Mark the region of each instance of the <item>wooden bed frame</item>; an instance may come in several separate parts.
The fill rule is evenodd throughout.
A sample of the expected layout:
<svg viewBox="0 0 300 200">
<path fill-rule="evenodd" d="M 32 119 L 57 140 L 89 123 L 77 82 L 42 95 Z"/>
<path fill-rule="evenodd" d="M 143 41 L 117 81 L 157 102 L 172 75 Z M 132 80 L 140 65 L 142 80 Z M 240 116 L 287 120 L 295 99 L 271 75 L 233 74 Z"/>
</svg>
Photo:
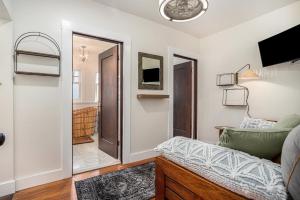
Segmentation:
<svg viewBox="0 0 300 200">
<path fill-rule="evenodd" d="M 216 184 L 211 182 L 192 172 L 188 170 L 183 167 L 178 165 L 173 162 L 168 160 L 161 156 L 156 158 L 156 200 L 166 200 L 164 199 L 173 200 L 243 200 L 247 199 L 247 198 L 235 193 L 228 190 Z"/>
</svg>

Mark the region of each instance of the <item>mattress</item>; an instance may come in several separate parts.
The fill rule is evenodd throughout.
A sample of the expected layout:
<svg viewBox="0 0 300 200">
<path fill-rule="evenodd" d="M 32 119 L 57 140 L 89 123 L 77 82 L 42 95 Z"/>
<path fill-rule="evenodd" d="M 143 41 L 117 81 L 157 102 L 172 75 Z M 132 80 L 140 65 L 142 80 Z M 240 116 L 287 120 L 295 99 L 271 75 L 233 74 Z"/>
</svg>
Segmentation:
<svg viewBox="0 0 300 200">
<path fill-rule="evenodd" d="M 287 194 L 282 175 L 280 165 L 267 160 L 261 159 L 250 155 L 246 153 L 210 144 L 204 143 L 200 141 L 181 137 L 175 137 L 157 146 L 155 150 L 160 152 L 164 157 L 212 182 L 221 186 L 231 191 L 251 199 L 264 200 L 276 200 L 287 199 Z"/>
</svg>

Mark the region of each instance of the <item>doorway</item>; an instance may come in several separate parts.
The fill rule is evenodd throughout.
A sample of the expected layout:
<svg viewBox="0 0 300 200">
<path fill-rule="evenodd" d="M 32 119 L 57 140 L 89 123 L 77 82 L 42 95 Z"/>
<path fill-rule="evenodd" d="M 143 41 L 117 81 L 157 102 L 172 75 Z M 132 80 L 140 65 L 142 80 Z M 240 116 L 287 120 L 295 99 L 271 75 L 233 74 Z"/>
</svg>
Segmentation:
<svg viewBox="0 0 300 200">
<path fill-rule="evenodd" d="M 72 100 L 73 98 L 72 129 L 73 157 L 73 174 L 76 174 L 113 165 L 120 164 L 122 160 L 122 127 L 122 81 L 120 77 L 122 77 L 122 65 L 123 43 L 115 41 L 77 33 L 73 33 L 73 75 Z"/>
<path fill-rule="evenodd" d="M 197 60 L 195 59 L 176 54 L 173 54 L 173 108 L 173 137 L 180 136 L 197 139 L 197 75 Z"/>
</svg>

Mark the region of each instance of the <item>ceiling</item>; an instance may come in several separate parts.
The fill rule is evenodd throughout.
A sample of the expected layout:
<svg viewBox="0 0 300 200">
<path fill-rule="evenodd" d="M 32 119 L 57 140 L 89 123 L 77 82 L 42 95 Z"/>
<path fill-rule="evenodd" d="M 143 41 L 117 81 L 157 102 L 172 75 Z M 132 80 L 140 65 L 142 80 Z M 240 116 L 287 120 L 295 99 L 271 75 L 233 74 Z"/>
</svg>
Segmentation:
<svg viewBox="0 0 300 200">
<path fill-rule="evenodd" d="M 74 35 L 73 40 L 73 49 L 76 51 L 80 52 L 81 46 L 86 46 L 86 50 L 89 52 L 95 52 L 100 53 L 113 47 L 114 46 L 116 46 L 116 44 L 107 42 L 92 38 L 82 36 L 78 35 Z"/>
<path fill-rule="evenodd" d="M 99 54 L 117 45 L 117 44 L 107 42 L 92 38 L 82 36 L 78 35 L 74 35 L 73 38 L 73 51 L 74 63 L 73 63 L 75 67 L 80 66 L 78 65 L 82 64 L 79 54 L 80 56 L 82 53 L 81 46 L 86 46 L 86 50 L 85 52 L 88 56 L 89 54 L 89 59 L 93 56 L 98 57 Z"/>
<path fill-rule="evenodd" d="M 3 1 L 1 0 L 0 1 L 0 19 L 5 20 L 9 20 L 10 19 L 9 14 Z"/>
<path fill-rule="evenodd" d="M 183 32 L 185 32 L 199 38 L 204 37 L 209 35 L 237 25 L 245 21 L 253 19 L 259 16 L 285 6 L 299 0 L 209 0 L 209 7 L 207 12 L 199 18 L 193 21 L 181 23 L 170 22 L 161 17 L 159 10 L 158 0 L 93 0 L 98 2 L 118 9 L 168 26 Z"/>
</svg>

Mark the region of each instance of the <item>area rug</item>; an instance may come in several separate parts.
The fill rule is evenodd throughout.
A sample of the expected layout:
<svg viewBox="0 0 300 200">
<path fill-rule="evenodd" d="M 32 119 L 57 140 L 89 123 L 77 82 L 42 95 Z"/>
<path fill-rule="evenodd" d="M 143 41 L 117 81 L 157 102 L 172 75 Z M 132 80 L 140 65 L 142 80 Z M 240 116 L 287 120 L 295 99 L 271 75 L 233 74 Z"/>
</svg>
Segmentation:
<svg viewBox="0 0 300 200">
<path fill-rule="evenodd" d="M 95 141 L 89 136 L 84 136 L 82 137 L 73 137 L 73 142 L 72 140 L 73 145 L 88 143 L 91 143 Z"/>
<path fill-rule="evenodd" d="M 94 177 L 87 179 L 81 181 L 75 182 L 75 184 L 78 200 L 149 200 L 155 196 L 155 162 L 150 163 L 131 168 L 99 176 Z"/>
</svg>

